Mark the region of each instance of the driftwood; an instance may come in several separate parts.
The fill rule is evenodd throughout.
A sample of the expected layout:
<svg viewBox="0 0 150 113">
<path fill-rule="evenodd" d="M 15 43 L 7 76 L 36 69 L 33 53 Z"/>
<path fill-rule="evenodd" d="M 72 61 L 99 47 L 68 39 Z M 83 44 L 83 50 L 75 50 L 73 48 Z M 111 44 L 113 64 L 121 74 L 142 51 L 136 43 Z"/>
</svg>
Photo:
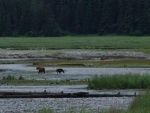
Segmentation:
<svg viewBox="0 0 150 113">
<path fill-rule="evenodd" d="M 62 92 L 58 93 L 54 93 L 43 91 L 45 92 L 0 92 L 0 98 L 83 98 L 98 97 L 132 97 L 136 96 L 136 93 L 132 95 L 130 94 L 131 95 L 116 93 L 118 94 L 89 94 L 88 92 L 84 92 L 70 93 L 64 93 Z"/>
</svg>

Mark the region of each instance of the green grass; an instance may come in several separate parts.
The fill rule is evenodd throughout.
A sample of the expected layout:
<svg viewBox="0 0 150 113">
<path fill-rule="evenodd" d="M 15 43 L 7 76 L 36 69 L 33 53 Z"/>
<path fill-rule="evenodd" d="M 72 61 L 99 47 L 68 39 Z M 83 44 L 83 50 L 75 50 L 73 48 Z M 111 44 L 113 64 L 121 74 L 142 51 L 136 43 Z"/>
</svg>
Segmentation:
<svg viewBox="0 0 150 113">
<path fill-rule="evenodd" d="M 133 75 L 127 74 L 129 75 L 119 75 L 109 76 L 105 76 L 97 77 L 97 76 L 93 78 L 93 79 L 89 81 L 88 88 L 93 89 L 100 89 L 98 90 L 103 89 L 149 89 L 150 87 L 150 75 L 142 75 L 144 76 L 138 75 Z"/>
<path fill-rule="evenodd" d="M 7 77 L 3 77 L 0 81 L 0 84 L 7 85 L 5 84 L 10 85 L 23 85 L 21 86 L 26 85 L 30 86 L 34 85 L 32 86 L 39 85 L 77 85 L 86 84 L 89 82 L 86 80 L 75 81 L 63 80 L 31 80 L 25 79 L 25 78 L 21 76 L 17 78 L 13 76 L 8 75 Z"/>
<path fill-rule="evenodd" d="M 0 38 L 0 48 L 4 48 L 19 49 L 21 50 L 26 49 L 142 49 L 143 51 L 147 51 L 145 50 L 150 49 L 150 43 L 149 45 L 150 36 L 144 36 L 140 37 L 132 36 L 67 36 L 63 37 L 38 37 L 34 38 L 28 37 L 20 37 L 14 38 L 16 37 L 11 38 L 11 37 Z"/>
<path fill-rule="evenodd" d="M 134 60 L 122 60 L 112 61 L 108 61 L 100 60 L 102 61 L 86 60 L 69 60 L 63 59 L 60 59 L 56 60 L 47 60 L 37 61 L 31 62 L 35 65 L 33 66 L 41 66 L 39 65 L 46 66 L 53 66 L 68 67 L 120 67 L 124 68 L 123 67 L 127 68 L 128 66 L 128 68 L 131 67 L 129 68 L 136 67 L 143 67 L 148 68 L 150 67 L 149 63 L 150 65 L 150 60 L 144 59 L 138 60 L 132 59 Z"/>
<path fill-rule="evenodd" d="M 136 97 L 132 103 L 130 108 L 128 112 L 126 113 L 150 113 L 150 92 L 147 92 L 145 95 Z"/>
</svg>

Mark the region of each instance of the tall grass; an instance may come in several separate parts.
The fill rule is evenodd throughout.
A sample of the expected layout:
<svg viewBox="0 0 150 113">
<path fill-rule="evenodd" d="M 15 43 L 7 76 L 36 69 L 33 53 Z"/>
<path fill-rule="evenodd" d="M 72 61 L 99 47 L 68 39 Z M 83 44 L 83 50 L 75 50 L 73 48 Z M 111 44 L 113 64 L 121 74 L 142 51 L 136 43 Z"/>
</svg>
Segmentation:
<svg viewBox="0 0 150 113">
<path fill-rule="evenodd" d="M 128 112 L 131 113 L 150 113 L 150 92 L 146 92 L 146 94 L 145 95 L 136 97 L 132 103 L 130 108 Z"/>
<path fill-rule="evenodd" d="M 20 37 L 14 38 L 16 37 L 10 38 L 12 37 L 2 38 L 1 36 L 0 41 L 0 48 L 4 48 L 21 49 L 150 49 L 149 41 L 150 37 L 148 36 L 137 37 L 131 36 L 65 36 L 63 37 L 31 37 L 33 38 L 27 37 Z"/>
<path fill-rule="evenodd" d="M 129 75 L 119 75 L 109 76 L 105 76 L 97 77 L 97 76 L 93 78 L 93 79 L 89 81 L 88 88 L 93 89 L 146 89 L 150 88 L 150 76 L 148 75 L 133 75 L 127 74 Z"/>
</svg>

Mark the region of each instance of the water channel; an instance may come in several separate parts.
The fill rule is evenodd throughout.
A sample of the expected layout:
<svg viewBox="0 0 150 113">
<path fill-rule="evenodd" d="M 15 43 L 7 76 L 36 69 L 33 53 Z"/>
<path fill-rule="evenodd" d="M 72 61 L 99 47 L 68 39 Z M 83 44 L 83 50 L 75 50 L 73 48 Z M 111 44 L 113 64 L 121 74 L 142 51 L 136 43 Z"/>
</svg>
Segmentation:
<svg viewBox="0 0 150 113">
<path fill-rule="evenodd" d="M 34 79 L 39 80 L 37 79 L 44 80 L 84 80 L 94 78 L 92 77 L 97 76 L 118 75 L 135 74 L 139 74 L 143 75 L 146 74 L 150 74 L 150 68 L 63 68 L 65 71 L 65 73 L 58 74 L 54 71 L 59 67 L 45 67 L 46 71 L 46 73 L 44 74 L 37 74 L 37 72 L 36 68 L 29 64 L 0 64 L 0 70 L 1 68 L 0 76 L 1 78 L 5 76 L 11 75 L 17 77 L 22 76 L 27 79 Z"/>
</svg>

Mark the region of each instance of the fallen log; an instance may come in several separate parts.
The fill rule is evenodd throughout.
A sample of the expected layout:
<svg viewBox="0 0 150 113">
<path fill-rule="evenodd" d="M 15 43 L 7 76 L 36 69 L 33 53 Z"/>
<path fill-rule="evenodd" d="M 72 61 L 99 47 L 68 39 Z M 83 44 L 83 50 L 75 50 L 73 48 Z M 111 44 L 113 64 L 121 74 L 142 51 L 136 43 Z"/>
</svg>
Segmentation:
<svg viewBox="0 0 150 113">
<path fill-rule="evenodd" d="M 43 92 L 0 92 L 0 98 L 89 98 L 96 97 L 94 98 L 99 97 L 135 97 L 136 95 L 136 93 L 132 95 L 130 94 L 119 94 L 121 93 L 113 94 L 89 94 L 88 92 L 84 92 L 70 93 L 65 93 L 61 92 L 59 93 Z"/>
</svg>

